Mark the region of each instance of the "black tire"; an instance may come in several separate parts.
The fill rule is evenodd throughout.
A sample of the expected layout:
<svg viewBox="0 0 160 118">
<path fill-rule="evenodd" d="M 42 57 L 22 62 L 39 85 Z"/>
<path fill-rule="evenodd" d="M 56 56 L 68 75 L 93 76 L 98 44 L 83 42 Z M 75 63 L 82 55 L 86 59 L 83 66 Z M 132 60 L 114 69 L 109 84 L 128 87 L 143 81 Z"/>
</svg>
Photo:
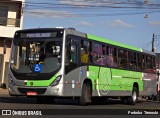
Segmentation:
<svg viewBox="0 0 160 118">
<path fill-rule="evenodd" d="M 36 98 L 37 100 L 38 105 L 39 104 L 52 103 L 54 102 L 54 98 L 52 97 L 48 97 L 40 96 Z"/>
<path fill-rule="evenodd" d="M 127 98 L 127 104 L 131 105 L 135 105 L 137 101 L 138 96 L 138 92 L 137 87 L 133 87 L 132 94 L 132 96 Z"/>
<path fill-rule="evenodd" d="M 91 96 L 92 98 L 91 89 L 91 85 L 87 83 L 83 83 L 82 90 L 79 103 L 80 103 L 80 105 L 84 106 L 88 104 L 89 103 L 91 103 Z"/>
</svg>

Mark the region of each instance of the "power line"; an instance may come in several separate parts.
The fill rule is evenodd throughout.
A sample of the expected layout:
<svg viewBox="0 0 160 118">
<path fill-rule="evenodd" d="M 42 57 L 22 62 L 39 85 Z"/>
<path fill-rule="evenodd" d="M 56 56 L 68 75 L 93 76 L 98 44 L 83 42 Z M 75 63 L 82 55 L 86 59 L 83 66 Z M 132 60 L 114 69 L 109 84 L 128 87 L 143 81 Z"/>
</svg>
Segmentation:
<svg viewBox="0 0 160 118">
<path fill-rule="evenodd" d="M 71 8 L 84 8 L 82 9 L 87 8 L 127 8 L 132 9 L 130 8 L 139 9 L 160 9 L 160 4 L 153 4 L 147 5 L 147 8 L 146 5 L 142 4 L 141 6 L 136 5 L 138 4 L 128 2 L 127 4 L 127 2 L 123 2 L 113 3 L 113 1 L 111 5 L 111 2 L 105 2 L 108 3 L 103 5 L 103 4 L 98 5 L 94 4 L 96 5 L 90 4 L 81 4 L 83 5 L 79 4 L 69 4 L 65 3 L 67 4 L 51 2 L 50 3 L 46 2 L 23 2 L 28 6 L 34 6 L 41 5 L 51 7 L 49 6 L 56 7 Z M 123 5 L 122 6 L 113 6 L 114 5 Z M 123 6 L 124 4 L 128 6 L 126 6 Z M 129 6 L 128 5 L 130 5 L 132 6 Z M 95 3 L 97 3 L 96 1 Z M 136 6 L 133 6 L 134 5 Z"/>
<path fill-rule="evenodd" d="M 28 2 L 24 2 L 25 4 L 25 8 L 24 12 L 37 15 L 43 13 L 47 15 L 56 15 L 71 16 L 75 15 L 76 17 L 83 16 L 87 17 L 104 16 L 109 16 L 128 15 L 132 15 L 141 14 L 145 14 L 146 12 L 151 14 L 160 12 L 160 3 L 156 4 L 155 3 L 147 4 L 147 6 L 142 2 L 135 2 L 131 1 L 123 2 L 115 2 L 101 1 L 101 5 L 100 2 L 94 1 L 86 2 L 83 4 L 77 4 L 79 3 L 83 3 L 79 1 L 72 1 L 72 3 L 60 3 L 59 0 L 55 0 L 54 2 L 36 2 L 32 1 Z M 62 9 L 64 9 L 74 10 L 74 11 L 74 13 L 64 14 L 59 13 L 55 13 L 54 11 L 58 9 L 61 9 L 61 10 L 63 13 Z M 48 12 L 48 13 L 40 11 L 36 11 L 36 10 L 40 10 L 43 9 L 48 9 L 51 11 L 53 11 L 54 13 Z M 79 10 L 78 12 L 80 12 L 82 11 L 79 9 L 84 9 L 83 10 L 87 9 L 86 13 L 77 13 L 74 9 Z M 106 13 L 104 13 L 99 9 L 107 10 Z M 98 10 L 99 13 L 95 13 L 95 11 L 93 11 L 93 9 Z M 114 11 L 109 11 L 111 10 L 116 10 Z M 28 9 L 30 10 L 27 10 Z"/>
<path fill-rule="evenodd" d="M 53 5 L 55 6 L 50 5 L 44 6 L 46 5 L 39 6 L 41 5 L 38 6 L 34 4 L 28 5 L 30 4 L 26 4 L 26 7 L 31 7 L 29 6 L 36 7 L 40 7 L 44 8 L 42 7 L 55 8 L 64 8 L 75 9 L 79 8 L 77 9 L 93 9 L 106 8 L 107 9 L 108 8 L 123 9 L 143 9 L 148 10 L 146 9 L 151 10 L 155 10 L 160 9 L 160 7 L 150 7 L 142 6 L 144 7 L 132 6 L 112 6 L 108 5 L 104 6 L 95 6 L 81 7 L 72 6 L 60 5 Z"/>
<path fill-rule="evenodd" d="M 147 47 L 148 49 L 148 45 L 149 47 L 152 43 L 152 41 L 148 42 L 150 43 L 144 44 L 146 45 L 142 48 L 145 49 Z"/>
<path fill-rule="evenodd" d="M 51 15 L 55 15 L 64 16 L 62 15 L 67 16 L 72 16 L 70 15 L 74 16 L 73 15 L 77 17 L 83 17 L 83 16 L 87 17 L 91 17 L 102 16 L 100 17 L 105 16 L 115 16 L 128 15 L 132 15 L 145 14 L 144 10 L 143 12 L 136 12 L 130 13 L 132 12 L 128 12 L 124 13 L 126 12 L 118 13 L 95 13 L 97 14 L 93 13 L 95 14 L 87 13 L 89 14 L 85 13 L 86 14 L 80 13 L 75 13 L 61 14 L 64 12 L 57 13 L 53 12 L 55 13 L 50 12 L 46 13 L 45 11 L 29 11 L 25 10 L 24 12 L 26 13 L 37 14 L 37 15 L 41 15 L 41 14 L 50 16 Z M 147 13 L 153 14 L 151 13 L 159 13 L 160 11 L 151 11 Z"/>
</svg>

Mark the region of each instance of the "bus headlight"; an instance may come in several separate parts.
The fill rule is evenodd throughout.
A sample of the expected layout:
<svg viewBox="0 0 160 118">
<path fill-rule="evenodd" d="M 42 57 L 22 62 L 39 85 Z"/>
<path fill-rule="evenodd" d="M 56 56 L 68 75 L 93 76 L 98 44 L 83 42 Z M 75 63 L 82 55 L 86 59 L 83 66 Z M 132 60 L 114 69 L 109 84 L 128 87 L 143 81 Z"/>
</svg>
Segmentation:
<svg viewBox="0 0 160 118">
<path fill-rule="evenodd" d="M 12 78 L 10 76 L 9 79 L 9 84 L 13 86 L 17 85 L 16 84 Z"/>
<path fill-rule="evenodd" d="M 51 87 L 58 85 L 62 77 L 62 75 L 59 75 L 53 82 L 51 85 Z"/>
</svg>

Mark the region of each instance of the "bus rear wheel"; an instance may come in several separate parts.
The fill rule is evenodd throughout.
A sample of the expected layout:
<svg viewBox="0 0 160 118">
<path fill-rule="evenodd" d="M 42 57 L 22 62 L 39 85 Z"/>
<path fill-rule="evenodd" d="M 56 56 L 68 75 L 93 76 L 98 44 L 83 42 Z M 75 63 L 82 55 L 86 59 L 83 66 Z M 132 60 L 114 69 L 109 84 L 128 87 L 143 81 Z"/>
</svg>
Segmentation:
<svg viewBox="0 0 160 118">
<path fill-rule="evenodd" d="M 137 87 L 133 87 L 132 94 L 133 95 L 128 98 L 127 99 L 127 103 L 130 105 L 135 105 L 137 101 L 138 96 L 138 92 Z"/>
<path fill-rule="evenodd" d="M 88 104 L 89 103 L 91 103 L 91 96 L 92 98 L 91 89 L 91 85 L 88 83 L 83 83 L 82 90 L 80 98 L 80 102 L 79 100 L 81 106 L 82 104 L 84 106 Z"/>
</svg>

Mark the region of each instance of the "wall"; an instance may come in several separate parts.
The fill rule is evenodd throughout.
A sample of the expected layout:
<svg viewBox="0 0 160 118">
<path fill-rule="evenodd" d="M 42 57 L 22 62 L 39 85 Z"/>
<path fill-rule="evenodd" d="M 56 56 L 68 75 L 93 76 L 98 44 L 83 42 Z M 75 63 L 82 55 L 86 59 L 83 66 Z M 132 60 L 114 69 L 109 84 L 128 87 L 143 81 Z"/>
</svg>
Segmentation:
<svg viewBox="0 0 160 118">
<path fill-rule="evenodd" d="M 7 81 L 3 79 L 7 76 L 4 74 L 6 74 L 8 70 L 5 67 L 9 66 L 5 64 L 8 64 L 10 56 L 11 46 L 11 41 L 13 38 L 15 31 L 22 29 L 23 16 L 22 12 L 23 14 L 23 4 L 24 0 L 2 0 L 4 1 L 0 1 L 0 6 L 7 6 L 8 8 L 8 17 L 6 23 L 7 21 L 7 25 L 5 26 L 0 25 L 0 54 L 2 58 L 3 56 L 3 63 L 1 64 L 2 68 L 1 71 L 2 71 L 0 75 L 0 84 L 4 84 L 2 83 L 8 84 L 6 83 Z M 7 40 L 7 45 L 6 54 L 3 54 L 3 49 L 4 43 L 3 45 L 4 40 Z M 19 25 L 16 24 L 18 23 Z"/>
</svg>

